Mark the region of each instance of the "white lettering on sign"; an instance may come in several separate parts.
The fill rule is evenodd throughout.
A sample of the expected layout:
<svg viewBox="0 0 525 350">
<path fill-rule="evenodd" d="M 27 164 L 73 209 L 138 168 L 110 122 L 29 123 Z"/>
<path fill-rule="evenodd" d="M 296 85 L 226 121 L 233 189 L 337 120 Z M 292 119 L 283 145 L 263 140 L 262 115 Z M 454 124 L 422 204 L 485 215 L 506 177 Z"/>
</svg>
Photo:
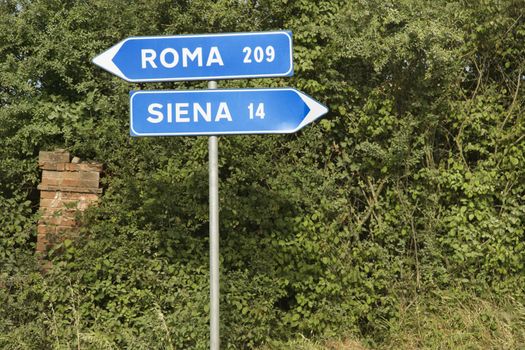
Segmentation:
<svg viewBox="0 0 525 350">
<path fill-rule="evenodd" d="M 198 115 L 200 114 L 205 121 L 210 122 L 211 120 L 211 103 L 207 101 L 206 106 L 206 111 L 204 111 L 200 105 L 201 104 L 194 104 L 193 109 L 194 110 L 193 114 L 193 118 L 194 122 L 198 122 Z"/>
<path fill-rule="evenodd" d="M 259 117 L 260 119 L 264 119 L 265 115 L 266 115 L 264 109 L 264 103 L 259 103 L 255 112 L 255 116 Z M 249 113 L 249 117 L 250 119 L 254 119 L 254 105 L 255 104 L 251 103 L 248 105 Z"/>
<path fill-rule="evenodd" d="M 267 46 L 263 51 L 263 47 L 258 46 L 253 49 L 250 47 L 244 47 L 242 52 L 246 54 L 244 58 L 243 63 L 252 63 L 252 57 L 254 58 L 255 62 L 260 63 L 264 60 L 268 62 L 272 62 L 275 58 L 275 50 L 273 46 Z M 252 54 L 253 51 L 253 56 Z"/>
<path fill-rule="evenodd" d="M 167 103 L 166 106 L 158 103 L 153 103 L 148 106 L 148 111 L 149 115 L 146 120 L 151 123 L 156 124 L 162 122 L 166 118 L 166 123 L 173 123 L 173 115 L 175 115 L 174 119 L 175 123 L 186 123 L 192 121 L 196 123 L 202 120 L 208 122 L 212 122 L 212 117 L 215 122 L 218 122 L 224 119 L 230 122 L 232 121 L 232 116 L 229 110 L 228 104 L 225 102 L 220 102 L 215 112 L 212 109 L 212 104 L 208 101 L 204 107 L 198 103 L 192 103 L 191 108 L 189 103 Z"/>
<path fill-rule="evenodd" d="M 175 67 L 178 63 L 179 59 L 179 55 L 177 51 L 174 49 L 170 48 L 166 48 L 161 52 L 160 57 L 160 61 L 162 65 L 163 66 L 167 68 L 171 68 Z M 168 53 L 172 58 L 171 57 L 171 62 L 167 62 L 167 55 L 169 60 L 169 58 Z"/>
<path fill-rule="evenodd" d="M 225 119 L 229 121 L 232 121 L 231 115 L 229 111 L 228 105 L 224 102 L 220 102 L 219 106 L 215 119 L 215 121 L 219 121 L 221 119 Z"/>
<path fill-rule="evenodd" d="M 183 118 L 182 115 L 186 115 L 188 114 L 188 110 L 182 108 L 188 108 L 189 104 L 190 103 L 177 103 L 175 104 L 176 108 L 176 122 L 188 122 L 191 120 L 187 117 Z M 168 110 L 172 109 L 171 108 L 170 104 L 168 104 Z"/>
<path fill-rule="evenodd" d="M 183 64 L 183 68 L 188 66 L 188 57 L 193 62 L 196 58 L 199 67 L 202 67 L 202 48 L 198 47 L 192 53 L 189 49 L 185 48 L 182 49 Z"/>
<path fill-rule="evenodd" d="M 182 48 L 180 55 L 175 48 L 164 48 L 158 56 L 156 49 L 141 49 L 141 69 L 153 68 L 156 69 L 159 65 L 165 68 L 175 68 L 182 60 L 182 67 L 188 67 L 190 63 L 199 67 L 203 67 L 203 51 L 202 47 L 197 47 L 192 51 L 187 48 Z M 205 66 L 208 67 L 215 64 L 220 66 L 224 66 L 224 63 L 218 47 L 212 46 L 207 54 Z"/>
<path fill-rule="evenodd" d="M 148 116 L 147 121 L 151 123 L 160 123 L 163 119 L 163 113 L 157 109 L 161 109 L 163 107 L 162 105 L 157 103 L 153 103 L 148 106 L 148 113 L 153 115 L 157 117 L 153 119 L 152 115 Z"/>
<path fill-rule="evenodd" d="M 211 47 L 210 54 L 209 52 L 208 60 L 206 66 L 210 66 L 211 64 L 216 63 L 223 67 L 224 64 L 222 58 L 219 51 L 217 47 Z"/>
<path fill-rule="evenodd" d="M 154 50 L 150 49 L 142 49 L 141 52 L 141 56 L 142 68 L 145 69 L 146 67 L 146 63 L 150 63 L 150 64 L 153 68 L 157 68 L 157 66 L 154 61 L 155 57 L 156 57 L 156 53 Z"/>
</svg>

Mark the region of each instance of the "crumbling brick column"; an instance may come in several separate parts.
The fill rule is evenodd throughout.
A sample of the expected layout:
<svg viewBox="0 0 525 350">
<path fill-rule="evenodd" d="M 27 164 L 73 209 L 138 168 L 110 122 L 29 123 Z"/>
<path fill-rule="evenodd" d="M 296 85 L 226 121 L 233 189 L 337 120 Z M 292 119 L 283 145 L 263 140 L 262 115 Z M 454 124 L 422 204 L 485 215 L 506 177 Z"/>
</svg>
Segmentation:
<svg viewBox="0 0 525 350">
<path fill-rule="evenodd" d="M 81 162 L 76 156 L 71 163 L 69 152 L 62 150 L 49 152 L 40 151 L 39 156 L 39 167 L 42 171 L 42 181 L 38 187 L 41 192 L 40 201 L 40 207 L 41 217 L 38 224 L 37 245 L 36 249 L 37 253 L 46 253 L 53 244 L 61 241 L 64 233 L 69 232 L 74 232 L 78 224 L 75 219 L 78 212 L 84 210 L 99 199 L 102 190 L 99 186 L 100 174 L 102 170 L 102 164 Z"/>
</svg>

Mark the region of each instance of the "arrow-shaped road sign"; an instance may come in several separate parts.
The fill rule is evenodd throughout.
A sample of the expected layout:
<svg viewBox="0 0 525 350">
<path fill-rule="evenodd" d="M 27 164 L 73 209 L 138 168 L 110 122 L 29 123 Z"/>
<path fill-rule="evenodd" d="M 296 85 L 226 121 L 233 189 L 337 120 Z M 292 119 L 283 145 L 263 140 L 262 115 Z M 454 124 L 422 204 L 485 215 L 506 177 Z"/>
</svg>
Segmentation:
<svg viewBox="0 0 525 350">
<path fill-rule="evenodd" d="M 133 37 L 125 39 L 93 59 L 93 63 L 127 81 L 135 82 L 194 80 L 208 80 L 242 78 L 254 78 L 288 76 L 293 76 L 292 42 L 291 31 L 277 31 L 275 32 L 260 32 L 171 36 L 151 37 Z"/>
<path fill-rule="evenodd" d="M 327 108 L 307 95 L 293 88 L 278 88 L 272 89 L 191 90 L 187 91 L 130 91 L 130 132 L 132 136 L 185 136 L 208 135 L 293 133 L 297 131 L 318 118 L 328 112 Z"/>
</svg>

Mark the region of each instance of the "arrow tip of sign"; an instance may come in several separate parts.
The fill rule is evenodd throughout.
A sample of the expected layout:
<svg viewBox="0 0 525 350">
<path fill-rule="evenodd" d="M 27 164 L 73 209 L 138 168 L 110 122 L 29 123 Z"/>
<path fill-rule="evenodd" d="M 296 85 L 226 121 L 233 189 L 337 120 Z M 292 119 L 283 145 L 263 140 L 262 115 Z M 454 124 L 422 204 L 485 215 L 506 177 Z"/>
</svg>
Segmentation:
<svg viewBox="0 0 525 350">
<path fill-rule="evenodd" d="M 122 72 L 116 65 L 113 61 L 113 59 L 117 53 L 124 42 L 120 42 L 104 52 L 94 58 L 93 58 L 92 62 L 102 68 L 113 74 L 114 74 L 123 79 L 128 80 L 126 76 Z"/>
<path fill-rule="evenodd" d="M 301 92 L 298 92 L 301 98 L 309 109 L 308 113 L 296 130 L 298 130 L 311 123 L 320 117 L 328 112 L 328 108 L 322 104 L 315 100 L 309 96 Z"/>
</svg>

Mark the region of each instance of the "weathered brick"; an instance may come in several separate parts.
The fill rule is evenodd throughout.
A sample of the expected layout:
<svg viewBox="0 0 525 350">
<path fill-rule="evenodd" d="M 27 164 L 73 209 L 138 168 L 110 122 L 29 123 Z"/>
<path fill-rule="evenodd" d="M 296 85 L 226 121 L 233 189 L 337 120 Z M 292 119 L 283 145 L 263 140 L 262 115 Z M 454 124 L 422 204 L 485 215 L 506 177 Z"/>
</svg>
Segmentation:
<svg viewBox="0 0 525 350">
<path fill-rule="evenodd" d="M 98 201 L 99 195 L 103 191 L 99 187 L 100 173 L 102 169 L 102 164 L 70 162 L 70 154 L 62 149 L 55 152 L 41 152 L 39 156 L 39 165 L 42 170 L 42 180 L 38 187 L 41 192 L 40 199 L 40 210 L 41 216 L 38 223 L 37 246 L 37 252 L 45 253 L 52 246 L 60 242 L 66 237 L 71 237 L 78 233 L 76 214 Z"/>
<path fill-rule="evenodd" d="M 97 179 L 97 181 L 78 179 L 64 179 L 60 181 L 60 186 L 64 186 L 65 188 L 70 187 L 76 187 L 88 189 L 91 188 L 98 188 L 99 183 Z"/>
<path fill-rule="evenodd" d="M 51 208 L 48 210 L 41 210 L 42 215 L 40 218 L 40 222 L 43 224 L 48 224 L 54 222 L 60 218 L 63 220 L 75 220 L 78 210 L 76 209 L 65 209 Z"/>
<path fill-rule="evenodd" d="M 52 230 L 54 233 L 54 229 L 51 228 L 44 224 L 39 223 L 37 231 L 37 236 L 43 235 L 44 236 L 51 232 Z"/>
<path fill-rule="evenodd" d="M 38 241 L 37 242 L 36 247 L 36 251 L 39 253 L 44 253 L 48 250 L 47 243 L 48 242 Z"/>
<path fill-rule="evenodd" d="M 74 226 L 62 225 L 64 226 L 57 226 L 57 234 L 70 234 L 75 232 L 77 228 Z M 63 237 L 58 237 L 61 238 L 65 238 Z"/>
<path fill-rule="evenodd" d="M 40 203 L 40 207 L 42 208 L 49 209 L 57 208 L 58 209 L 78 209 L 81 205 L 83 203 L 88 201 L 80 199 L 76 200 L 71 200 L 59 198 L 56 198 L 52 199 L 41 199 Z"/>
<path fill-rule="evenodd" d="M 86 171 L 78 172 L 79 175 L 80 173 L 80 178 L 83 180 L 96 181 L 97 185 L 96 187 L 98 187 L 100 178 L 100 173 L 98 172 Z"/>
<path fill-rule="evenodd" d="M 77 224 L 76 220 L 73 218 L 66 217 L 62 216 L 49 216 L 51 217 L 47 217 L 43 218 L 43 223 L 47 226 L 76 226 Z"/>
<path fill-rule="evenodd" d="M 37 236 L 37 240 L 42 240 L 46 241 L 48 240 L 47 238 L 48 236 L 56 233 L 56 226 L 41 225 L 46 227 L 45 232 L 46 233 L 38 233 Z"/>
<path fill-rule="evenodd" d="M 95 193 L 73 192 L 54 191 L 50 191 L 42 190 L 41 193 L 41 199 L 50 199 L 67 200 L 90 201 L 94 202 L 98 200 L 99 196 Z"/>
<path fill-rule="evenodd" d="M 100 176 L 98 172 L 86 171 L 82 171 L 78 172 L 63 172 L 62 174 L 62 178 L 65 179 L 69 179 L 74 180 L 76 179 L 90 181 L 99 181 L 99 176 Z"/>
<path fill-rule="evenodd" d="M 39 184 L 36 188 L 42 191 L 59 191 L 64 193 L 68 192 L 79 193 L 96 194 L 100 194 L 104 191 L 100 188 L 93 188 L 95 187 L 89 188 L 76 187 L 56 186 L 51 186 Z"/>
<path fill-rule="evenodd" d="M 69 163 L 53 163 L 45 162 L 47 163 L 43 163 L 39 164 L 40 169 L 44 170 L 57 171 L 64 171 Z"/>
<path fill-rule="evenodd" d="M 42 209 L 55 208 L 62 208 L 63 206 L 63 202 L 61 199 L 57 199 L 55 198 L 53 199 L 41 199 L 40 202 L 40 206 Z"/>
<path fill-rule="evenodd" d="M 63 179 L 73 180 L 77 180 L 81 179 L 80 172 L 74 172 L 66 171 L 62 173 Z"/>
<path fill-rule="evenodd" d="M 44 219 L 50 217 L 57 217 L 61 216 L 67 218 L 74 218 L 77 212 L 77 208 L 53 208 L 50 207 L 46 208 L 40 208 L 41 216 L 42 214 L 41 218 Z"/>
<path fill-rule="evenodd" d="M 43 177 L 42 180 L 41 185 L 44 186 L 60 186 L 61 184 L 62 179 L 53 178 L 49 177 Z"/>
<path fill-rule="evenodd" d="M 43 199 L 50 199 L 57 198 L 58 195 L 60 195 L 60 192 L 52 191 L 41 190 L 40 193 L 40 198 Z"/>
<path fill-rule="evenodd" d="M 60 179 L 64 178 L 64 176 L 65 172 L 57 171 L 43 170 L 42 175 L 42 179 Z"/>
<path fill-rule="evenodd" d="M 59 151 L 40 151 L 39 154 L 39 164 L 48 163 L 69 163 L 70 159 L 70 154 L 66 151 L 61 150 Z"/>
<path fill-rule="evenodd" d="M 45 247 L 50 243 L 46 240 L 44 239 L 40 239 L 36 242 L 37 246 L 37 251 L 39 251 L 38 249 L 39 245 L 41 247 Z"/>
<path fill-rule="evenodd" d="M 71 163 L 67 163 L 66 162 L 64 171 L 65 170 L 69 171 L 96 172 L 100 173 L 102 170 L 102 164 L 94 163 L 81 163 L 77 164 Z"/>
<path fill-rule="evenodd" d="M 78 199 L 82 201 L 93 202 L 95 202 L 99 200 L 99 196 L 96 194 L 85 193 L 81 193 L 79 194 L 75 194 L 79 197 Z"/>
</svg>

